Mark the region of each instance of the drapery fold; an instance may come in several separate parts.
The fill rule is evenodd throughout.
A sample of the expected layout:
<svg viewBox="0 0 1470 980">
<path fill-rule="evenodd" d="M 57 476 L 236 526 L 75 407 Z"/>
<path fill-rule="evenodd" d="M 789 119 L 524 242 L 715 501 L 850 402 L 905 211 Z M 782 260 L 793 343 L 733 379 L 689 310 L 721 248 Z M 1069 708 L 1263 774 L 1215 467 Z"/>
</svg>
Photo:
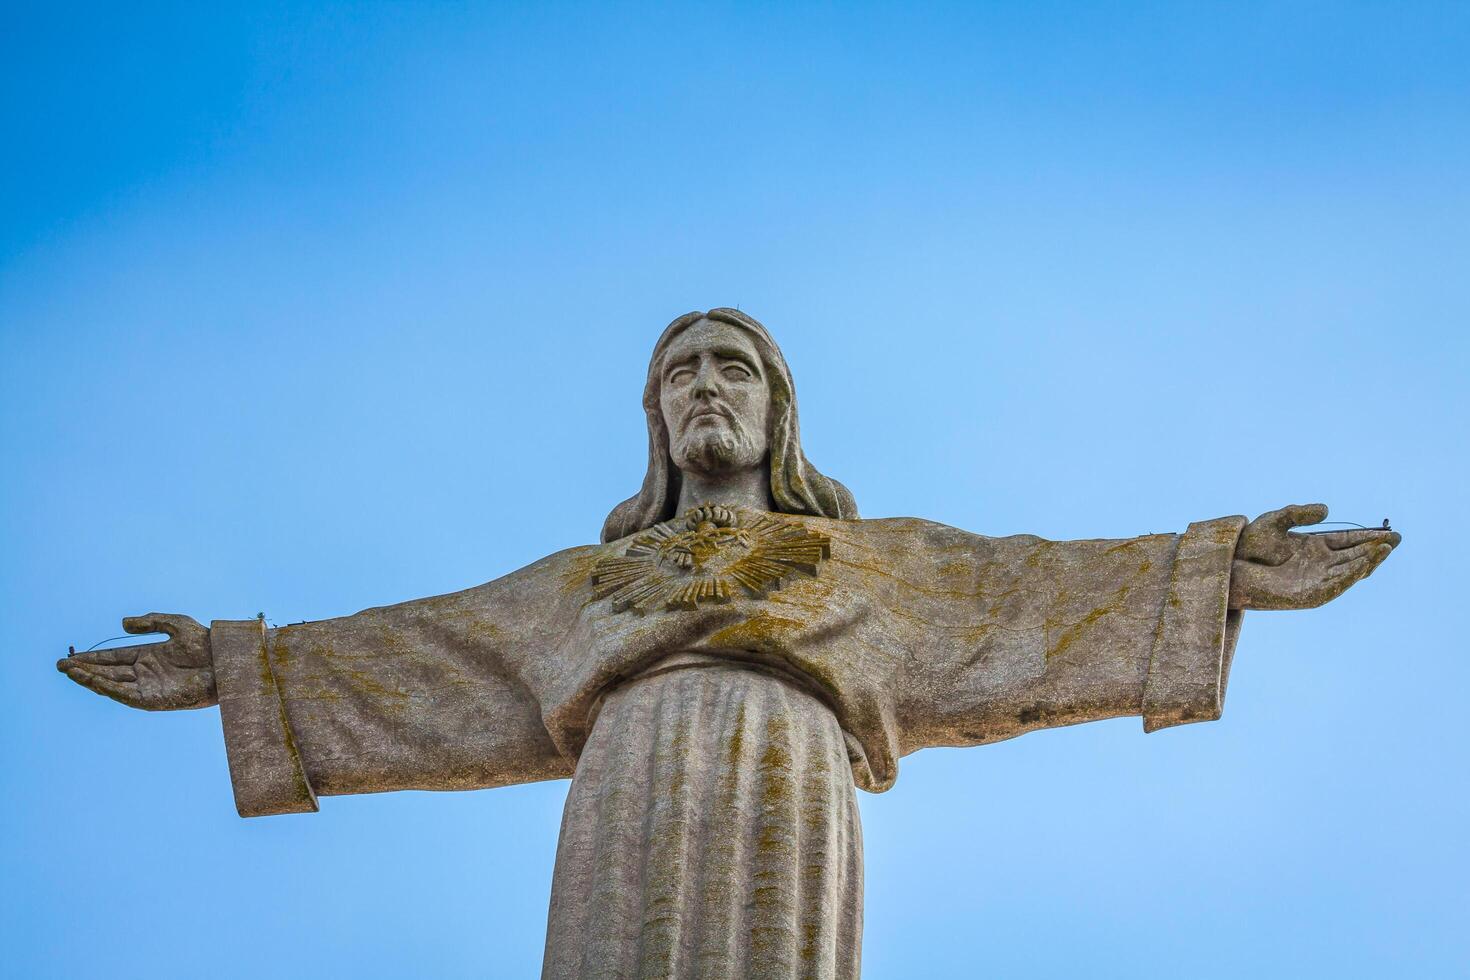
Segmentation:
<svg viewBox="0 0 1470 980">
<path fill-rule="evenodd" d="M 579 762 L 564 812 L 549 917 L 543 980 L 802 978 L 806 980 L 855 980 L 859 973 L 862 898 L 861 831 L 845 741 L 830 710 L 817 699 L 761 669 L 710 660 L 630 681 L 608 696 Z"/>
</svg>

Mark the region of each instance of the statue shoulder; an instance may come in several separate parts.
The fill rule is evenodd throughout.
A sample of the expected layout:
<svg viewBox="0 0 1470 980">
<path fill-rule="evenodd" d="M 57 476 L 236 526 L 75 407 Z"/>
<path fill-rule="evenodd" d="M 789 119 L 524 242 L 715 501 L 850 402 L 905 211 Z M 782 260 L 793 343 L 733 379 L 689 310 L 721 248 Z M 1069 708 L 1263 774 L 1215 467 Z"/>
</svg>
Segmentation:
<svg viewBox="0 0 1470 980">
<path fill-rule="evenodd" d="M 823 521 L 832 527 L 836 535 L 869 539 L 873 541 L 890 540 L 897 544 L 905 541 L 916 544 L 920 543 L 941 548 L 981 542 L 1005 542 L 1009 544 L 1026 544 L 1043 543 L 1045 539 L 1029 534 L 1002 536 L 987 535 L 926 519 L 913 517 L 893 517 L 846 521 Z"/>
<path fill-rule="evenodd" d="M 579 545 L 555 552 L 465 591 L 464 595 L 474 595 L 483 599 L 515 596 L 535 600 L 554 593 L 567 592 L 586 579 L 599 556 L 608 552 L 612 545 Z"/>
</svg>

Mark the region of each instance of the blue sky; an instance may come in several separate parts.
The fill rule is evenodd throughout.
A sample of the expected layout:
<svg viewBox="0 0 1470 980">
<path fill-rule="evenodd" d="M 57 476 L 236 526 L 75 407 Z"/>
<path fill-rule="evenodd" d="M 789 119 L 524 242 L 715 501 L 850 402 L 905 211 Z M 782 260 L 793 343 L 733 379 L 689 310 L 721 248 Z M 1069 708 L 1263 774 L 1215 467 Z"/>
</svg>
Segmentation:
<svg viewBox="0 0 1470 980">
<path fill-rule="evenodd" d="M 1324 499 L 1341 520 L 1395 522 L 1406 542 L 1375 577 L 1321 611 L 1247 616 L 1224 720 L 1145 736 L 1136 718 L 1042 733 L 990 747 L 912 755 L 890 794 L 861 797 L 867 853 L 866 977 L 1456 976 L 1470 963 L 1464 567 L 1470 223 L 1470 8 L 1424 3 L 623 6 L 219 4 L 132 8 L 10 4 L 0 18 L 0 428 L 0 611 L 9 625 L 7 709 L 0 718 L 0 942 L 16 977 L 535 976 L 564 782 L 475 793 L 329 798 L 318 815 L 241 821 L 233 810 L 216 712 L 135 713 L 69 685 L 50 665 L 67 648 L 118 634 L 118 618 L 158 608 L 210 618 L 313 619 L 479 583 L 596 534 L 608 509 L 637 487 L 644 456 L 639 394 L 648 351 L 664 323 L 690 309 L 735 304 L 768 323 L 796 374 L 807 454 L 854 490 L 865 516 L 922 515 L 982 533 L 1094 538 L 1181 529 L 1192 520 Z"/>
</svg>

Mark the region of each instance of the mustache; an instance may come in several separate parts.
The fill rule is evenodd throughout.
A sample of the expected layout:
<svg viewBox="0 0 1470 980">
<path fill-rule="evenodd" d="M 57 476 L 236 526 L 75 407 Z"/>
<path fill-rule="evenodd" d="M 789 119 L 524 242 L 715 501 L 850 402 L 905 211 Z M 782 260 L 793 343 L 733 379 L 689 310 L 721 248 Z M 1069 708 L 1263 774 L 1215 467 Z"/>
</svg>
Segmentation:
<svg viewBox="0 0 1470 980">
<path fill-rule="evenodd" d="M 733 413 L 723 406 L 713 403 L 709 403 L 692 407 L 683 420 L 686 425 L 698 417 L 709 415 L 721 417 L 734 424 L 736 421 Z"/>
</svg>

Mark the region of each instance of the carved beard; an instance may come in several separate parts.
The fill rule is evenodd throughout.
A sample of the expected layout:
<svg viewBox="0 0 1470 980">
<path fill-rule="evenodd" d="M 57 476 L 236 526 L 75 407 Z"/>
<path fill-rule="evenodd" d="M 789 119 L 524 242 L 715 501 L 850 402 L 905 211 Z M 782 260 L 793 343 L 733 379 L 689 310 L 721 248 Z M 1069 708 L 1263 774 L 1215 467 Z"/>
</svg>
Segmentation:
<svg viewBox="0 0 1470 980">
<path fill-rule="evenodd" d="M 678 468 L 706 475 L 717 475 L 747 468 L 760 462 L 761 454 L 745 427 L 735 420 L 725 417 L 725 425 L 704 425 L 686 427 L 673 448 L 672 456 Z"/>
</svg>

